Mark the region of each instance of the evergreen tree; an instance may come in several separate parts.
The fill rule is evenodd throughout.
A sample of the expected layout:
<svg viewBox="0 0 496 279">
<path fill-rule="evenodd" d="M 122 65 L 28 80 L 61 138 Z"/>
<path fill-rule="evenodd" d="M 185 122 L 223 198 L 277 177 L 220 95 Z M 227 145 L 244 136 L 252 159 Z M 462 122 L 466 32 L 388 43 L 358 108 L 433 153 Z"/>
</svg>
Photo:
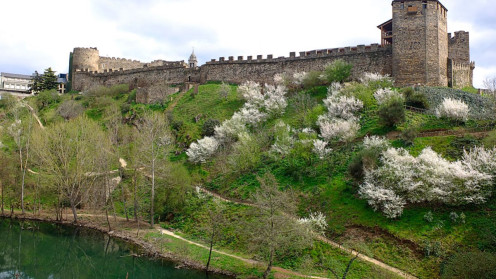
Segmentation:
<svg viewBox="0 0 496 279">
<path fill-rule="evenodd" d="M 37 93 L 41 91 L 42 90 L 43 82 L 42 78 L 36 70 L 35 73 L 33 75 L 33 82 L 30 89 L 34 92 Z"/>
<path fill-rule="evenodd" d="M 54 71 L 51 68 L 45 69 L 44 73 L 42 77 L 42 90 L 49 90 L 56 89 L 58 88 L 57 79 L 57 78 Z"/>
</svg>

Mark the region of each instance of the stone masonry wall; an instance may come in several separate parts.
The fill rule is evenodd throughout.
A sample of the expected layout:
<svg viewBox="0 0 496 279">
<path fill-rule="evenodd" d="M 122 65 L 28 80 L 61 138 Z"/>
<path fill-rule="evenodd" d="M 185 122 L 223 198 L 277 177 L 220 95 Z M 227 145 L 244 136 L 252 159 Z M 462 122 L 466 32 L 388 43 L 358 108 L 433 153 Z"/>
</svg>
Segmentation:
<svg viewBox="0 0 496 279">
<path fill-rule="evenodd" d="M 131 88 L 145 87 L 157 83 L 180 84 L 185 82 L 185 77 L 189 75 L 190 69 L 184 67 L 183 63 L 177 63 L 176 65 L 172 65 L 157 67 L 117 71 L 109 70 L 108 72 L 102 73 L 83 71 L 76 71 L 74 80 L 73 81 L 73 89 L 80 91 L 86 91 L 92 88 L 100 86 L 107 86 L 107 87 L 119 84 L 129 84 Z"/>
<path fill-rule="evenodd" d="M 223 81 L 239 84 L 249 80 L 271 83 L 275 74 L 286 72 L 296 72 L 318 70 L 323 70 L 326 65 L 337 59 L 342 59 L 353 64 L 352 77 L 357 79 L 365 72 L 374 72 L 391 75 L 391 48 L 375 44 L 370 46 L 363 45 L 355 47 L 303 52 L 297 57 L 294 52 L 288 57 L 273 58 L 270 54 L 265 59 L 260 55 L 255 59 L 248 57 L 247 61 L 240 57 L 235 61 L 233 56 L 227 59 L 221 58 L 217 61 L 213 60 L 196 69 L 190 69 L 182 61 L 176 62 L 168 62 L 166 66 L 148 67 L 137 69 L 115 71 L 111 70 L 101 73 L 86 71 L 76 71 L 73 86 L 74 90 L 84 91 L 96 86 L 110 86 L 125 83 L 129 84 L 132 88 L 149 86 L 155 83 L 179 84 L 189 82 Z"/>
<path fill-rule="evenodd" d="M 393 76 L 398 86 L 403 86 L 415 84 L 420 84 L 432 86 L 447 86 L 447 64 L 448 52 L 447 29 L 447 11 L 438 1 L 395 1 L 393 4 Z"/>
<path fill-rule="evenodd" d="M 126 59 L 120 58 L 111 57 L 113 58 L 107 57 L 100 57 L 99 60 L 99 71 L 102 72 L 105 70 L 109 70 L 111 69 L 115 71 L 121 69 L 125 70 L 132 69 L 143 68 L 144 64 L 144 63 L 139 62 L 141 61 Z"/>
<path fill-rule="evenodd" d="M 458 63 L 470 63 L 470 59 L 469 36 L 469 32 L 459 31 L 460 32 L 455 32 L 455 35 L 453 37 L 449 36 L 449 58 Z"/>
<path fill-rule="evenodd" d="M 472 63 L 458 63 L 450 59 L 448 65 L 448 77 L 450 80 L 450 87 L 461 89 L 465 87 L 473 85 L 473 70 L 475 65 Z"/>
<path fill-rule="evenodd" d="M 318 50 L 306 52 L 300 52 L 300 56 L 297 57 L 295 52 L 290 53 L 290 57 L 285 57 L 273 58 L 271 54 L 264 58 L 260 54 L 255 59 L 250 56 L 245 60 L 242 56 L 238 56 L 236 61 L 232 56 L 227 59 L 221 57 L 219 61 L 213 60 L 200 67 L 201 78 L 201 82 L 214 81 L 222 81 L 239 84 L 245 81 L 250 80 L 266 83 L 272 83 L 275 74 L 287 72 L 305 72 L 324 69 L 326 65 L 337 59 L 342 59 L 353 64 L 352 73 L 352 78 L 357 79 L 365 72 L 375 72 L 390 75 L 392 74 L 391 61 L 391 47 L 382 47 L 375 44 L 370 46 L 346 47 L 348 48 Z"/>
</svg>

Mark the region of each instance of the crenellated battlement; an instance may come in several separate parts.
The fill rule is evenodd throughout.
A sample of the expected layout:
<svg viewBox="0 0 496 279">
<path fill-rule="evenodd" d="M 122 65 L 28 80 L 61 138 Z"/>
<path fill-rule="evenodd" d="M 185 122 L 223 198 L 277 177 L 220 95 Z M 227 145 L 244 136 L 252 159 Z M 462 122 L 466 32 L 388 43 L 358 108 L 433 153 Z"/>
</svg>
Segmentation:
<svg viewBox="0 0 496 279">
<path fill-rule="evenodd" d="M 76 69 L 75 73 L 83 73 L 90 76 L 97 77 L 115 76 L 122 75 L 134 74 L 139 73 L 145 73 L 151 71 L 155 71 L 175 69 L 186 69 L 187 65 L 182 60 L 177 62 L 169 62 L 165 65 L 150 67 L 137 68 L 133 69 L 129 69 L 119 68 L 118 70 L 110 69 L 105 69 L 102 71 L 93 71 L 88 68 L 80 69 Z"/>
<path fill-rule="evenodd" d="M 360 45 L 352 47 L 349 47 L 304 51 L 299 52 L 297 57 L 296 52 L 290 52 L 288 57 L 281 56 L 274 58 L 274 56 L 270 54 L 265 56 L 261 55 L 253 56 L 247 56 L 246 59 L 242 56 L 237 56 L 235 60 L 235 56 L 221 57 L 217 60 L 213 59 L 205 64 L 209 65 L 216 64 L 239 63 L 260 63 L 273 62 L 290 61 L 306 59 L 313 59 L 327 57 L 335 57 L 358 54 L 359 53 L 365 53 L 386 51 L 392 47 L 388 46 L 382 46 L 378 44 L 373 44 L 369 45 Z"/>
</svg>

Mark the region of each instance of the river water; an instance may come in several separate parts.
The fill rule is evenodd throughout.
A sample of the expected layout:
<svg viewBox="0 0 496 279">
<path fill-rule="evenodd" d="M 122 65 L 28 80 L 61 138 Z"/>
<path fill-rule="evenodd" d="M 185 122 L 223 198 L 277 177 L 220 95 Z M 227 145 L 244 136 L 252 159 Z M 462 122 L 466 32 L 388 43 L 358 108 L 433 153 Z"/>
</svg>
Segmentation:
<svg viewBox="0 0 496 279">
<path fill-rule="evenodd" d="M 64 279 L 68 278 L 75 279 L 156 279 L 160 278 L 183 279 L 227 279 L 228 277 L 217 275 L 207 275 L 201 271 L 175 268 L 175 264 L 170 262 L 134 256 L 140 252 L 135 246 L 97 231 L 90 229 L 39 222 L 26 221 L 22 222 L 14 220 L 0 218 L 0 279 Z"/>
</svg>

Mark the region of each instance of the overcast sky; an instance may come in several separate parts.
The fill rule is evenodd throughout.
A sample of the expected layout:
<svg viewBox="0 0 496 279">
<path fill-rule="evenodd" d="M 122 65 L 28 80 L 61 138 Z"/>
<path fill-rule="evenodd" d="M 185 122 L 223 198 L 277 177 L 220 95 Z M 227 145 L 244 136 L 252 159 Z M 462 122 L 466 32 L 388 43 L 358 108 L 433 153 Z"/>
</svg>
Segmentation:
<svg viewBox="0 0 496 279">
<path fill-rule="evenodd" d="M 58 72 L 68 72 L 69 54 L 74 47 L 98 47 L 101 56 L 129 58 L 147 62 L 158 59 L 169 60 L 187 60 L 194 46 L 200 64 L 221 56 L 259 55 L 288 56 L 290 51 L 299 51 L 350 46 L 380 42 L 380 33 L 376 26 L 391 18 L 391 0 L 354 0 L 350 1 L 324 0 L 289 1 L 277 0 L 65 0 L 19 0 L 11 1 L 1 0 L 0 33 L 0 72 L 28 74 L 51 67 Z M 471 59 L 476 62 L 475 86 L 480 87 L 484 78 L 496 75 L 496 10 L 493 0 L 442 0 L 443 4 L 448 8 L 448 32 L 463 30 L 471 32 Z"/>
</svg>

